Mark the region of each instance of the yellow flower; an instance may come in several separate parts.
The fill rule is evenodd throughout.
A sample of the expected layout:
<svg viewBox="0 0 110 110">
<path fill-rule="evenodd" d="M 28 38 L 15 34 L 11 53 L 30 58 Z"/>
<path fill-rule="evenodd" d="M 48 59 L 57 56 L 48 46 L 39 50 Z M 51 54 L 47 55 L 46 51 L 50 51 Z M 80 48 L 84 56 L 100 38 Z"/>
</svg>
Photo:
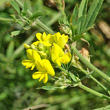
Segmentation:
<svg viewBox="0 0 110 110">
<path fill-rule="evenodd" d="M 46 35 L 45 31 L 43 34 L 39 33 L 36 34 L 36 36 L 38 40 L 38 41 L 35 42 L 30 45 L 32 46 L 30 46 L 26 44 L 24 44 L 24 46 L 27 50 L 26 51 L 28 59 L 27 60 L 23 60 L 22 63 L 26 68 L 31 68 L 32 71 L 36 66 L 37 72 L 32 73 L 32 78 L 35 79 L 39 79 L 39 81 L 43 80 L 43 83 L 46 83 L 48 80 L 48 75 L 53 76 L 55 75 L 55 72 L 49 60 L 51 59 L 53 62 L 60 66 L 61 66 L 62 62 L 64 64 L 68 64 L 70 62 L 71 58 L 71 54 L 70 52 L 64 53 L 63 49 L 68 40 L 68 36 L 60 33 L 61 32 L 58 32 L 53 35 L 50 34 Z"/>
<path fill-rule="evenodd" d="M 68 36 L 64 34 L 61 35 L 60 32 L 58 32 L 53 35 L 51 35 L 50 40 L 51 43 L 55 43 L 61 47 L 62 48 L 64 48 L 64 46 L 68 41 Z"/>
<path fill-rule="evenodd" d="M 36 61 L 40 60 L 41 59 L 39 54 L 38 54 L 36 50 L 30 49 L 28 49 L 26 50 L 27 56 L 29 60 L 23 60 L 22 63 L 25 67 L 26 65 L 26 68 L 31 68 L 32 71 L 34 69 L 36 65 Z"/>
<path fill-rule="evenodd" d="M 39 81 L 43 80 L 43 83 L 46 83 L 48 80 L 48 74 L 52 76 L 56 75 L 55 74 L 54 70 L 50 62 L 48 61 L 50 60 L 44 59 L 42 60 L 40 60 L 36 62 L 36 65 L 38 72 L 33 73 L 32 77 L 34 78 L 32 79 L 39 79 Z"/>
<path fill-rule="evenodd" d="M 36 34 L 36 36 L 38 40 L 39 41 L 34 42 L 33 44 L 37 46 L 40 42 L 41 43 L 45 45 L 46 46 L 51 46 L 51 42 L 50 44 L 49 41 L 51 34 L 46 35 L 45 31 L 43 34 L 39 33 Z"/>
<path fill-rule="evenodd" d="M 68 64 L 70 62 L 71 58 L 71 53 L 69 52 L 65 54 L 62 49 L 61 47 L 54 43 L 51 51 L 51 57 L 53 62 L 59 64 L 57 65 L 61 66 L 61 63 L 66 64 Z"/>
</svg>

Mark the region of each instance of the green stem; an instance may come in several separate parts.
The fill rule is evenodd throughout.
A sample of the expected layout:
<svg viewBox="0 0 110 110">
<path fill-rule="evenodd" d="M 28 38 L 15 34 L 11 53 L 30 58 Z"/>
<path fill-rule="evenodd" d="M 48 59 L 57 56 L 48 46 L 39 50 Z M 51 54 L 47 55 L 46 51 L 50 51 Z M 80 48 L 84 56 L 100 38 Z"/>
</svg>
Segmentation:
<svg viewBox="0 0 110 110">
<path fill-rule="evenodd" d="M 0 21 L 4 21 L 11 22 L 15 20 L 8 18 L 1 18 L 0 16 Z"/>
<path fill-rule="evenodd" d="M 89 68 L 94 71 L 105 79 L 109 82 L 110 82 L 110 77 L 105 74 L 97 68 L 92 64 L 84 57 L 82 56 L 76 48 L 74 45 L 72 48 L 73 49 L 73 53 L 75 53 L 84 64 Z"/>
<path fill-rule="evenodd" d="M 47 32 L 53 34 L 54 34 L 54 31 L 53 31 L 44 24 L 38 19 L 36 19 L 36 24 L 46 31 Z"/>
<path fill-rule="evenodd" d="M 59 12 L 54 15 L 56 16 L 54 16 L 49 20 L 51 21 L 48 21 L 47 25 L 49 26 L 55 23 L 62 15 L 62 14 L 63 13 Z"/>
<path fill-rule="evenodd" d="M 110 97 L 108 97 L 108 96 L 98 92 L 92 89 L 91 89 L 84 85 L 80 83 L 79 82 L 78 87 L 79 87 L 84 90 L 99 97 L 103 98 L 110 99 Z"/>
<path fill-rule="evenodd" d="M 94 77 L 90 74 L 90 76 L 88 72 L 87 74 L 87 71 L 80 67 L 79 67 L 76 65 L 75 67 L 81 71 L 83 73 L 88 76 L 88 74 L 90 78 L 95 82 L 102 88 L 107 92 L 108 92 L 109 95 L 110 93 L 106 87 L 102 84 Z M 75 65 L 72 61 L 72 65 L 74 66 Z"/>
<path fill-rule="evenodd" d="M 49 28 L 38 19 L 36 19 L 36 24 L 39 26 L 47 32 L 53 34 L 55 32 Z M 19 5 L 22 9 L 23 7 L 23 5 L 21 1 L 19 0 L 15 0 Z M 29 10 L 27 10 L 28 14 L 31 16 L 32 16 L 32 12 Z"/>
<path fill-rule="evenodd" d="M 58 68 L 67 74 L 68 74 L 68 71 L 63 68 L 60 66 L 58 66 Z"/>
<path fill-rule="evenodd" d="M 95 82 L 102 88 L 109 94 L 110 94 L 110 93 L 106 87 L 102 84 L 95 78 L 91 75 L 88 76 Z M 80 70 L 85 74 L 88 75 L 88 74 L 85 70 L 81 68 Z"/>
<path fill-rule="evenodd" d="M 24 44 L 28 44 L 33 41 L 35 37 L 36 32 L 37 31 L 33 32 L 31 36 L 29 36 L 29 38 L 22 43 L 14 52 L 12 58 L 16 58 L 21 52 L 24 48 Z"/>
<path fill-rule="evenodd" d="M 110 99 L 110 97 L 108 97 L 108 96 L 98 92 L 92 89 L 91 89 L 84 85 L 80 82 L 76 84 L 77 86 L 90 93 L 102 98 Z M 58 68 L 60 69 L 66 73 L 68 74 L 68 70 L 67 72 L 64 68 L 60 67 Z"/>
</svg>

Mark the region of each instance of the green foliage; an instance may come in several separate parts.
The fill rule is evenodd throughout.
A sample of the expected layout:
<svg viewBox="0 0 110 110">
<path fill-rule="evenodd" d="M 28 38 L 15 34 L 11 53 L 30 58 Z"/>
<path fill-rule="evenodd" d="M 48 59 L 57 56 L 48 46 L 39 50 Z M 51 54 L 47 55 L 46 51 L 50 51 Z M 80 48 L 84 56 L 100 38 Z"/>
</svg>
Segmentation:
<svg viewBox="0 0 110 110">
<path fill-rule="evenodd" d="M 27 14 L 28 6 L 27 7 L 27 2 L 25 0 L 23 7 L 22 12 L 25 16 Z"/>
<path fill-rule="evenodd" d="M 96 110 L 109 110 L 110 109 L 110 105 L 108 105 L 108 106 L 99 108 L 97 109 L 93 109 Z"/>
<path fill-rule="evenodd" d="M 13 0 L 11 2 L 11 4 L 13 7 L 18 13 L 19 15 L 20 13 L 20 9 L 17 3 Z"/>
<path fill-rule="evenodd" d="M 34 13 L 33 14 L 30 18 L 31 20 L 32 18 L 32 20 L 37 18 L 38 17 L 43 15 L 44 14 L 40 11 L 37 11 Z"/>
<path fill-rule="evenodd" d="M 47 26 L 55 31 L 59 31 L 58 27 L 59 27 L 58 21 L 63 18 L 61 13 L 54 4 L 50 4 L 43 0 L 32 0 L 34 1 L 26 0 L 20 0 L 22 7 L 14 0 L 10 2 L 7 0 L 1 0 L 0 3 L 0 37 L 1 35 L 0 42 L 0 100 L 0 109 L 5 110 L 19 110 L 30 107 L 37 106 L 43 104 L 47 104 L 48 106 L 38 109 L 49 110 L 90 110 L 94 109 L 95 110 L 110 109 L 109 105 L 110 101 L 108 100 L 97 97 L 95 97 L 91 94 L 84 91 L 78 88 L 72 88 L 65 86 L 61 88 L 59 85 L 59 88 L 53 86 L 53 82 L 50 81 L 46 86 L 36 80 L 33 80 L 31 76 L 34 71 L 32 72 L 24 68 L 21 63 L 22 59 L 26 59 L 26 55 L 24 49 L 23 44 L 26 43 L 30 44 L 35 38 L 36 32 L 43 32 L 44 30 L 37 23 L 36 19 L 38 19 Z M 84 35 L 81 34 L 94 26 L 92 24 L 98 25 L 94 23 L 101 6 L 102 5 L 101 11 L 98 18 L 97 17 L 97 22 L 100 22 L 100 19 L 102 19 L 109 23 L 109 18 L 110 16 L 107 11 L 110 5 L 109 0 L 105 1 L 103 5 L 102 4 L 103 1 L 104 0 L 95 0 L 91 3 L 86 0 L 82 0 L 80 6 L 78 4 L 80 0 L 65 0 L 66 4 L 65 10 L 66 14 L 65 21 L 67 27 L 72 29 L 72 33 L 74 37 L 74 40 L 80 39 L 82 37 L 89 42 L 90 46 L 85 42 L 82 41 L 78 42 L 78 48 L 87 47 L 90 52 L 91 57 L 91 61 L 99 68 L 101 68 L 104 72 L 110 76 L 110 56 L 109 41 L 104 35 L 103 38 L 93 34 L 92 31 L 88 32 Z M 108 94 L 90 79 L 90 75 L 84 75 L 82 71 L 77 69 L 74 65 L 74 67 L 68 69 L 73 73 L 69 73 L 69 75 L 74 82 L 77 82 L 77 78 L 75 76 L 82 79 L 82 82 L 89 87 L 102 93 Z M 97 74 L 93 73 L 93 74 L 102 84 L 105 83 L 107 88 L 110 89 L 109 83 L 106 83 L 104 79 L 100 79 Z M 99 29 L 93 28 L 101 33 Z M 28 14 L 30 13 L 31 8 L 32 15 Z M 84 81 L 83 79 L 83 78 L 87 77 Z M 71 19 L 68 22 L 67 19 Z"/>
<path fill-rule="evenodd" d="M 14 51 L 14 41 L 11 41 L 8 46 L 6 53 L 7 58 L 9 58 L 13 55 Z"/>
<path fill-rule="evenodd" d="M 88 29 L 91 28 L 97 16 L 103 2 L 103 0 L 94 0 L 92 4 L 91 5 L 91 6 L 88 11 L 88 13 L 86 19 L 84 19 L 84 24 L 81 30 L 83 32 Z M 93 7 L 94 7 L 94 8 L 93 9 Z"/>
<path fill-rule="evenodd" d="M 82 34 L 85 32 L 86 32 L 93 27 L 94 22 L 102 5 L 103 1 L 104 0 L 94 0 L 90 6 L 88 10 L 88 0 L 82 0 L 80 5 L 78 9 L 78 5 L 76 5 L 73 11 L 72 18 L 72 28 L 73 36 L 77 36 L 76 37 L 72 39 L 76 40 L 80 39 Z"/>
<path fill-rule="evenodd" d="M 81 20 L 80 19 L 80 24 L 78 25 L 78 29 L 77 34 L 80 34 L 83 26 L 84 25 L 84 21 L 86 18 L 85 17 L 87 12 L 87 8 L 88 0 L 82 0 L 81 4 L 80 5 L 78 14 L 78 18 L 82 16 L 83 16 Z"/>
<path fill-rule="evenodd" d="M 12 31 L 11 33 L 11 37 L 13 37 L 19 35 L 20 31 Z"/>
</svg>

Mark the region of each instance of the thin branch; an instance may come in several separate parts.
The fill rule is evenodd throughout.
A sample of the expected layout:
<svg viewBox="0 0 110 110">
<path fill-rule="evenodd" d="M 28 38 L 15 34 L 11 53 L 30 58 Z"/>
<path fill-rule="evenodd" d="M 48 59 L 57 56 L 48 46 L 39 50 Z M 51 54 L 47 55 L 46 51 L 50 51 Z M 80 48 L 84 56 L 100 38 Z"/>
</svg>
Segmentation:
<svg viewBox="0 0 110 110">
<path fill-rule="evenodd" d="M 78 56 L 81 61 L 89 68 L 98 74 L 109 82 L 110 82 L 110 77 L 108 76 L 97 68 L 92 64 L 84 57 L 80 54 L 80 53 L 76 48 L 75 46 L 72 46 L 73 52 L 74 53 Z"/>
</svg>

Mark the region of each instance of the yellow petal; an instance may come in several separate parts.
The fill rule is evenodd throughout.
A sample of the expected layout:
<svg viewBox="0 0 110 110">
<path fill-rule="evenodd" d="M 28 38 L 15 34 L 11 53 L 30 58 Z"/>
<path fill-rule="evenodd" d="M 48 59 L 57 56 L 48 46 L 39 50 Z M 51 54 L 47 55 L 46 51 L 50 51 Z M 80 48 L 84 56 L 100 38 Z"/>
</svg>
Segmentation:
<svg viewBox="0 0 110 110">
<path fill-rule="evenodd" d="M 44 74 L 41 74 L 39 81 L 40 81 L 44 78 Z"/>
<path fill-rule="evenodd" d="M 33 67 L 30 69 L 33 70 L 35 66 L 35 64 L 30 60 L 23 60 L 22 63 L 25 67 L 26 65 L 26 69 L 27 68 Z"/>
<path fill-rule="evenodd" d="M 32 65 L 31 69 L 32 71 L 35 67 L 35 65 Z"/>
<path fill-rule="evenodd" d="M 43 42 L 44 41 L 40 42 L 45 45 L 43 46 L 51 46 L 52 44 L 48 42 L 45 41 Z"/>
<path fill-rule="evenodd" d="M 67 42 L 68 40 L 68 36 L 63 34 L 62 35 L 58 32 L 56 33 L 55 33 L 53 37 L 54 41 L 53 42 L 60 46 L 62 48 L 64 48 L 64 46 Z"/>
<path fill-rule="evenodd" d="M 54 41 L 52 42 L 58 44 L 59 40 L 59 39 L 61 35 L 58 31 L 57 34 L 56 32 L 53 36 Z"/>
<path fill-rule="evenodd" d="M 43 82 L 44 84 L 47 83 L 48 79 L 48 74 L 45 74 Z"/>
<path fill-rule="evenodd" d="M 41 42 L 39 41 L 37 41 L 35 42 L 31 43 L 36 46 Z"/>
<path fill-rule="evenodd" d="M 70 62 L 71 58 L 71 53 L 69 52 L 65 54 L 61 59 L 61 63 L 66 64 L 68 64 Z"/>
<path fill-rule="evenodd" d="M 60 57 L 64 55 L 64 52 L 63 51 L 57 44 L 53 43 L 53 46 L 51 52 L 51 57 L 53 62 L 56 63 L 56 60 Z"/>
<path fill-rule="evenodd" d="M 56 36 L 60 37 L 61 36 L 60 32 L 55 33 Z"/>
<path fill-rule="evenodd" d="M 56 58 L 56 62 L 60 67 L 62 62 L 61 61 L 61 57 L 57 59 Z"/>
<path fill-rule="evenodd" d="M 43 40 L 42 39 L 42 34 L 40 33 L 36 33 L 36 36 L 39 41 Z"/>
<path fill-rule="evenodd" d="M 43 72 L 37 72 L 33 73 L 32 77 L 33 79 L 37 79 L 41 77 L 42 73 Z"/>
<path fill-rule="evenodd" d="M 32 49 L 28 49 L 26 50 L 27 56 L 31 61 L 32 57 Z"/>
<path fill-rule="evenodd" d="M 44 41 L 48 41 L 49 42 L 52 35 L 50 34 L 49 34 L 44 38 L 43 39 Z"/>
<path fill-rule="evenodd" d="M 30 64 L 30 60 L 23 60 L 22 63 L 22 65 L 26 66 L 29 62 Z"/>
<path fill-rule="evenodd" d="M 37 38 L 39 41 L 32 43 L 37 46 L 40 42 L 41 43 L 46 46 L 51 46 L 51 43 L 49 43 L 49 40 L 51 36 L 51 34 L 46 35 L 45 31 L 43 34 L 43 35 L 40 33 L 38 33 L 36 34 Z"/>
<path fill-rule="evenodd" d="M 32 63 L 28 63 L 30 64 L 26 65 L 26 68 L 28 68 L 32 67 L 33 64 Z"/>
<path fill-rule="evenodd" d="M 37 70 L 42 71 L 43 69 L 43 65 L 42 60 L 39 60 L 35 62 L 37 69 Z"/>
<path fill-rule="evenodd" d="M 47 37 L 45 32 L 43 32 L 42 38 L 43 42 L 46 38 Z"/>
<path fill-rule="evenodd" d="M 49 41 L 51 44 L 55 43 L 54 36 L 55 38 L 55 35 L 51 35 L 49 39 Z"/>
<path fill-rule="evenodd" d="M 43 71 L 45 71 L 52 76 L 56 75 L 55 74 L 54 70 L 49 60 L 45 59 L 42 60 L 43 64 Z"/>
<path fill-rule="evenodd" d="M 64 46 L 67 42 L 68 40 L 68 36 L 65 36 L 64 34 L 59 38 L 58 45 L 62 48 L 64 48 Z"/>
<path fill-rule="evenodd" d="M 32 58 L 34 61 L 41 60 L 40 56 L 36 50 L 32 50 Z"/>
</svg>

